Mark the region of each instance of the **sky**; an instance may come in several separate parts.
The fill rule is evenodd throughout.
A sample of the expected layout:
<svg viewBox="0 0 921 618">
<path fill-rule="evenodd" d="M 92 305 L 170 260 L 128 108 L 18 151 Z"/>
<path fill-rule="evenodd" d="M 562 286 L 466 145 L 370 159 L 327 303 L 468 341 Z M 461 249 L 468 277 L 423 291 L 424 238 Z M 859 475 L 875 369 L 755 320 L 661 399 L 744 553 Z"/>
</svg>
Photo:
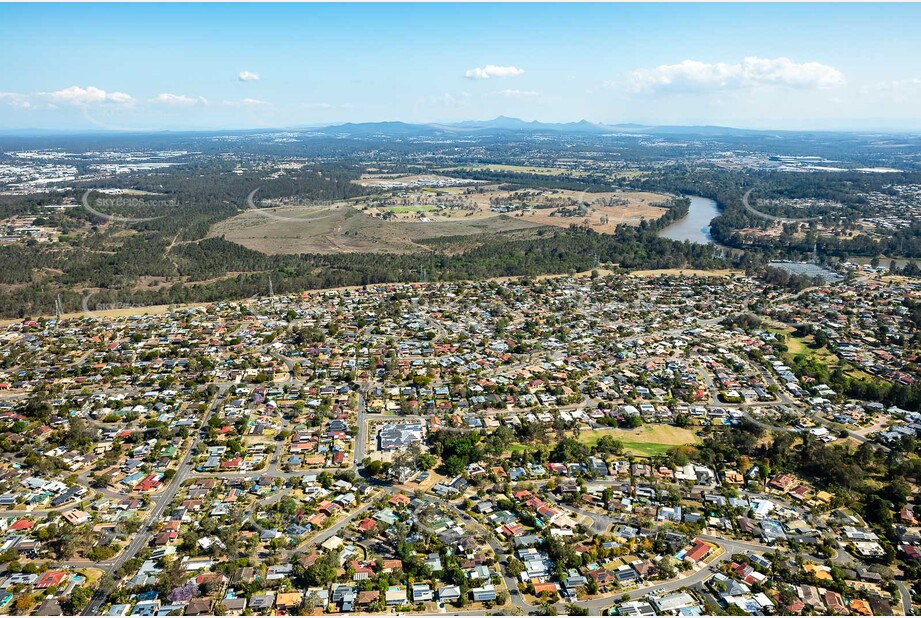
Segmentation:
<svg viewBox="0 0 921 618">
<path fill-rule="evenodd" d="M 705 124 L 762 129 L 851 130 L 921 130 L 921 4 L 457 4 L 0 4 L 0 130 L 111 130 L 115 131 L 292 128 L 365 121 L 444 122 L 486 119 L 501 115 L 551 122 L 588 120 L 593 122 L 694 125 Z"/>
</svg>

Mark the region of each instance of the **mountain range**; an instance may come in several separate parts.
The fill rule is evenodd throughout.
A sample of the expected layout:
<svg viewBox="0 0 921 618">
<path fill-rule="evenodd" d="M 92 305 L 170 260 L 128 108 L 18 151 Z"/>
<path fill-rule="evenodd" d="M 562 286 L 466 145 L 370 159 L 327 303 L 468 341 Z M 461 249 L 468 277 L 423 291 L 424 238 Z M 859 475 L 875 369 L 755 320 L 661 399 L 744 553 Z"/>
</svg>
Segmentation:
<svg viewBox="0 0 921 618">
<path fill-rule="evenodd" d="M 493 119 L 480 121 L 473 120 L 450 123 L 423 123 L 417 124 L 395 121 L 383 122 L 350 123 L 314 128 L 313 132 L 332 135 L 369 136 L 373 135 L 394 136 L 428 136 L 440 134 L 479 133 L 509 133 L 520 132 L 543 133 L 572 133 L 601 135 L 616 133 L 663 135 L 669 134 L 700 135 L 738 135 L 766 133 L 762 131 L 706 125 L 696 126 L 665 126 L 645 125 L 632 123 L 612 124 L 593 123 L 587 120 L 581 120 L 577 122 L 551 123 L 536 121 L 527 121 L 512 117 L 500 116 Z"/>
</svg>

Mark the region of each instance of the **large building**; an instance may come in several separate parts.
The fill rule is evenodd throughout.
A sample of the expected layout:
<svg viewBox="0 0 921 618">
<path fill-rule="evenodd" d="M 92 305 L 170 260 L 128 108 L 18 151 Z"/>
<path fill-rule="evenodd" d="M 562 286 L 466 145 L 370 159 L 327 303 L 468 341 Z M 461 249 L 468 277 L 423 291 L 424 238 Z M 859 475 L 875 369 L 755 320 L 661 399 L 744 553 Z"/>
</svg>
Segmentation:
<svg viewBox="0 0 921 618">
<path fill-rule="evenodd" d="M 398 450 L 408 447 L 414 443 L 421 443 L 424 437 L 423 430 L 423 426 L 421 422 L 412 422 L 408 423 L 392 423 L 384 425 L 379 432 L 379 450 L 384 451 Z"/>
</svg>

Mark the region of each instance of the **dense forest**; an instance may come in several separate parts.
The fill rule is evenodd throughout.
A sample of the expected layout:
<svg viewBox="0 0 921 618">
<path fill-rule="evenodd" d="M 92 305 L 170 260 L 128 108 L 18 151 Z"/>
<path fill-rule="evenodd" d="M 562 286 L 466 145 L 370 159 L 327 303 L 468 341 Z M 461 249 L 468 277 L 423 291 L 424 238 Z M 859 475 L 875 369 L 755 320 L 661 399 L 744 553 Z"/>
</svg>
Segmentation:
<svg viewBox="0 0 921 618">
<path fill-rule="evenodd" d="M 135 273 L 129 269 L 143 264 L 144 272 L 167 267 L 161 250 L 138 242 L 133 255 L 139 262 L 122 261 L 119 254 L 107 256 L 105 263 L 106 273 L 100 273 L 84 263 L 62 279 L 68 281 L 86 278 L 99 284 L 102 290 L 93 295 L 93 303 L 122 303 L 141 305 L 232 299 L 267 293 L 270 275 L 275 291 L 281 293 L 329 287 L 419 281 L 419 268 L 423 265 L 432 280 L 474 279 L 503 276 L 529 276 L 590 270 L 597 259 L 625 268 L 722 267 L 728 264 L 707 246 L 658 238 L 653 227 L 633 228 L 624 226 L 611 236 L 577 228 L 540 232 L 531 238 L 512 240 L 501 234 L 481 237 L 479 246 L 457 254 L 447 251 L 423 255 L 339 254 L 265 255 L 218 238 L 180 245 L 169 256 L 192 281 L 151 290 L 114 287 L 112 281 L 131 280 Z M 65 310 L 79 311 L 84 293 L 50 285 L 46 286 L 18 286 L 0 297 L 0 315 L 21 316 L 52 312 L 56 295 L 60 291 Z"/>
</svg>

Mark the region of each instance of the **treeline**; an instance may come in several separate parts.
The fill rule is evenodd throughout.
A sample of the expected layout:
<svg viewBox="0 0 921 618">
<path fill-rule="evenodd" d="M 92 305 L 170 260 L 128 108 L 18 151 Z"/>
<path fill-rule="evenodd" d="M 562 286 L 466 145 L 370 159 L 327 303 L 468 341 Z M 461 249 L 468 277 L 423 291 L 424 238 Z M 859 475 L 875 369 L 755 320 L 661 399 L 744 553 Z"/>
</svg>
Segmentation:
<svg viewBox="0 0 921 618">
<path fill-rule="evenodd" d="M 456 254 L 447 250 L 423 256 L 357 253 L 341 254 L 264 255 L 219 238 L 213 238 L 177 246 L 168 256 L 178 264 L 179 271 L 200 283 L 176 283 L 165 288 L 135 289 L 127 283 L 140 274 L 117 256 L 106 256 L 76 265 L 68 280 L 86 277 L 104 289 L 93 295 L 93 304 L 120 303 L 138 305 L 217 301 L 267 294 L 269 275 L 276 293 L 290 293 L 309 289 L 382 283 L 418 281 L 420 265 L 424 267 L 430 280 L 479 279 L 504 276 L 530 276 L 585 271 L 594 267 L 596 256 L 603 262 L 616 264 L 625 269 L 693 268 L 722 268 L 730 263 L 715 254 L 709 246 L 657 238 L 653 223 L 638 227 L 619 226 L 614 234 L 609 235 L 576 228 L 545 231 L 530 238 L 511 239 L 502 234 L 484 236 L 479 246 Z M 20 317 L 53 312 L 55 296 L 60 292 L 66 311 L 80 311 L 83 295 L 78 292 L 49 284 L 45 286 L 24 286 L 8 291 L 0 297 L 0 315 Z M 166 269 L 167 265 L 161 262 L 160 248 L 150 247 L 148 257 L 152 265 Z M 735 265 L 745 267 L 749 258 L 743 257 Z M 111 285 L 112 281 L 126 283 L 121 289 Z M 102 274 L 91 272 L 93 267 L 106 269 Z M 143 251 L 143 240 L 138 240 L 137 251 Z"/>
<path fill-rule="evenodd" d="M 800 292 L 810 287 L 818 286 L 823 284 L 823 280 L 818 277 L 810 277 L 806 275 L 797 274 L 793 274 L 779 268 L 767 266 L 760 275 L 767 283 L 796 292 Z"/>
</svg>

